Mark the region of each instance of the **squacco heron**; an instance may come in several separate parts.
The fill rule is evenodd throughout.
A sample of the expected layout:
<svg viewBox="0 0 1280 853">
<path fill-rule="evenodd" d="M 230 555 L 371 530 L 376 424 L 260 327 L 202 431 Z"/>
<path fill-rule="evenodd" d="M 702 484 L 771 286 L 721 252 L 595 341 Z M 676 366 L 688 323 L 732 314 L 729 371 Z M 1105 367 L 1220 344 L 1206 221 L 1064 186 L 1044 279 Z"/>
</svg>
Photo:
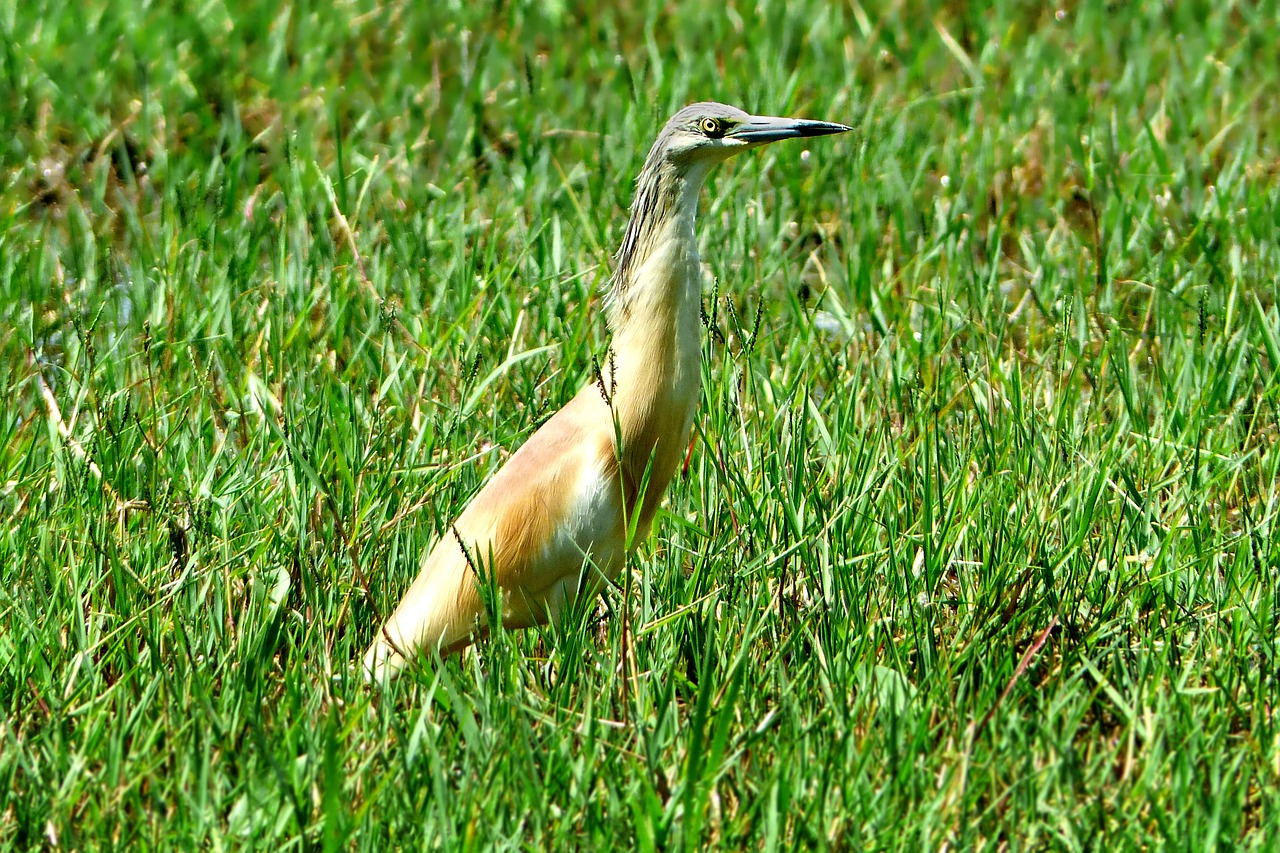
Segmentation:
<svg viewBox="0 0 1280 853">
<path fill-rule="evenodd" d="M 465 647 L 486 632 L 489 617 L 481 587 L 492 589 L 503 626 L 513 629 L 553 621 L 574 597 L 615 578 L 624 565 L 628 548 L 646 538 L 661 500 L 684 455 L 700 393 L 700 311 L 702 278 L 695 226 L 699 192 L 712 167 L 735 154 L 781 140 L 841 133 L 852 129 L 837 123 L 753 115 L 720 103 L 697 103 L 680 110 L 662 127 L 638 178 L 629 221 L 616 261 L 607 308 L 611 344 L 608 358 L 594 377 L 516 451 L 466 507 L 422 561 L 418 575 L 364 657 L 365 676 L 377 681 L 400 670 L 416 653 L 433 648 L 445 654 Z"/>
</svg>

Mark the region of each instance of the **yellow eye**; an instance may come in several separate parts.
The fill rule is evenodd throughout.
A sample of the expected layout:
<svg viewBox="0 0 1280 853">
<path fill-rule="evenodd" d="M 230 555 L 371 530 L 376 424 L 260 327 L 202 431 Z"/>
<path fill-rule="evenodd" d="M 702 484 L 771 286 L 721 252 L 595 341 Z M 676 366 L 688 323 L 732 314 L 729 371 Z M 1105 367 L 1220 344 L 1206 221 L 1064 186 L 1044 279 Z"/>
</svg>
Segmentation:
<svg viewBox="0 0 1280 853">
<path fill-rule="evenodd" d="M 721 123 L 716 119 L 709 117 L 705 117 L 699 122 L 699 126 L 702 132 L 709 137 L 714 138 L 720 138 L 723 134 L 723 129 Z"/>
</svg>

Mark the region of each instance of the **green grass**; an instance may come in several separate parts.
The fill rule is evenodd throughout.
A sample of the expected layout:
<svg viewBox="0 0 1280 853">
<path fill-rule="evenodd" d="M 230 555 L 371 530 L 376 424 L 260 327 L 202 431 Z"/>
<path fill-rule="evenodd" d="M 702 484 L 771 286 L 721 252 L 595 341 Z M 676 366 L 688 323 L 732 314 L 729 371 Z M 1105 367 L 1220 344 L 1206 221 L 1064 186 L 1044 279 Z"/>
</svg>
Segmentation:
<svg viewBox="0 0 1280 853">
<path fill-rule="evenodd" d="M 7 847 L 477 848 L 1269 849 L 1280 832 L 1278 437 L 1280 430 L 1279 14 L 1273 4 L 1013 4 L 641 3 L 635 11 L 590 13 L 595 4 L 399 3 L 94 3 L 9 1 L 0 4 L 0 844 Z M 557 627 L 504 635 L 376 693 L 359 681 L 357 659 L 434 539 L 502 459 L 585 380 L 605 342 L 600 302 L 637 169 L 660 122 L 678 105 L 701 98 L 857 125 L 853 135 L 773 147 L 720 169 L 704 197 L 705 388 L 691 464 L 622 584 Z"/>
</svg>

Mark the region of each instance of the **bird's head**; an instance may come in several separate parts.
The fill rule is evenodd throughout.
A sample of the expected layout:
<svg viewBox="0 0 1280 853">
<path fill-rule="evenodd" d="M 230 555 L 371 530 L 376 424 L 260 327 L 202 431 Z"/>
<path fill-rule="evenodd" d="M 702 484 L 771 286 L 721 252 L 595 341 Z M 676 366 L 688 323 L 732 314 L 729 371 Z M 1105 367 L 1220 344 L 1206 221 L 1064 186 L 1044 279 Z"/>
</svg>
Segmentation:
<svg viewBox="0 0 1280 853">
<path fill-rule="evenodd" d="M 802 119 L 752 115 L 738 108 L 714 102 L 704 102 L 690 105 L 680 110 L 667 122 L 650 155 L 651 161 L 657 156 L 676 166 L 712 165 L 740 152 L 783 139 L 820 136 L 850 131 L 850 127 L 840 124 Z"/>
</svg>

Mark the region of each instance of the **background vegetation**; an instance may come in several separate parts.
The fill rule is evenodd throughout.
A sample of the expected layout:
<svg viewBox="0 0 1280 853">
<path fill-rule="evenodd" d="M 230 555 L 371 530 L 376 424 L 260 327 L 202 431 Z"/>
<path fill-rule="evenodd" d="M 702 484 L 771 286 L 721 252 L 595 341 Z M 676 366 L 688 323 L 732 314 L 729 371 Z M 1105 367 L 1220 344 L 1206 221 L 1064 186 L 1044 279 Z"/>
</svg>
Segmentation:
<svg viewBox="0 0 1280 853">
<path fill-rule="evenodd" d="M 567 2 L 176 2 L 3 0 L 0 20 L 0 845 L 15 847 L 672 847 L 950 849 L 1269 848 L 1280 832 L 1277 517 L 1280 210 L 1280 15 L 1273 3 L 1015 3 L 639 2 L 625 11 Z M 605 341 L 600 301 L 638 167 L 662 119 L 684 102 L 707 99 L 856 125 L 853 135 L 774 147 L 721 168 L 704 197 L 705 393 L 691 463 L 622 586 L 557 628 L 505 635 L 377 693 L 360 683 L 357 658 L 416 570 L 417 557 L 509 451 L 583 382 Z"/>
</svg>

